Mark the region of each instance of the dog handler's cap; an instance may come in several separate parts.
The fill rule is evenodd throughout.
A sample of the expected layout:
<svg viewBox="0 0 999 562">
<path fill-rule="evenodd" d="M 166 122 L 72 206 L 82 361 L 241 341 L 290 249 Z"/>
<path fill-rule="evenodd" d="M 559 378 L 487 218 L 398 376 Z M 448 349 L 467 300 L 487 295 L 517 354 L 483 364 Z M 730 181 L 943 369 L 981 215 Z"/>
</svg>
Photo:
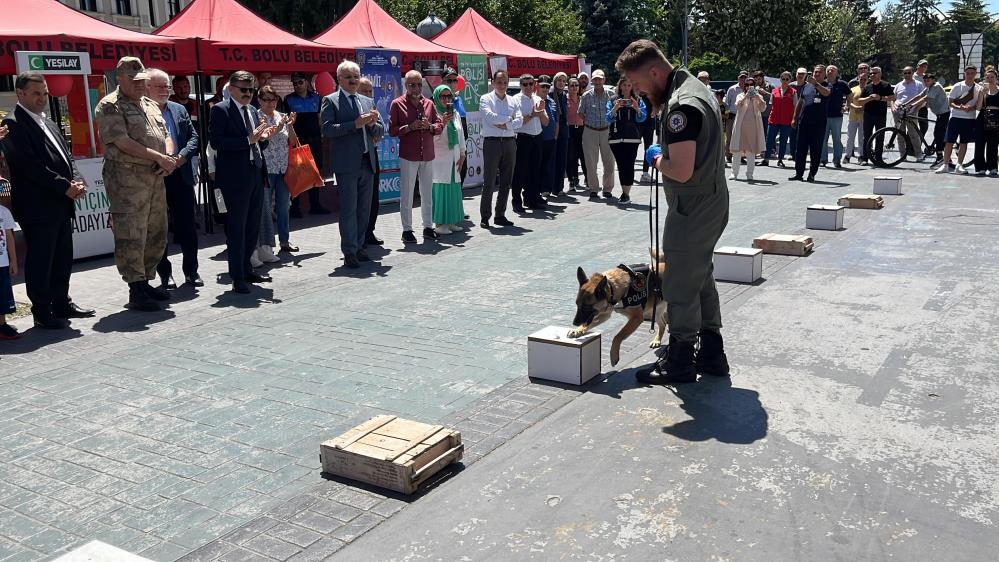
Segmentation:
<svg viewBox="0 0 999 562">
<path fill-rule="evenodd" d="M 116 75 L 121 75 L 126 76 L 134 80 L 142 80 L 149 79 L 149 75 L 145 70 L 144 66 L 139 58 L 131 56 L 126 56 L 119 59 L 116 69 Z"/>
</svg>

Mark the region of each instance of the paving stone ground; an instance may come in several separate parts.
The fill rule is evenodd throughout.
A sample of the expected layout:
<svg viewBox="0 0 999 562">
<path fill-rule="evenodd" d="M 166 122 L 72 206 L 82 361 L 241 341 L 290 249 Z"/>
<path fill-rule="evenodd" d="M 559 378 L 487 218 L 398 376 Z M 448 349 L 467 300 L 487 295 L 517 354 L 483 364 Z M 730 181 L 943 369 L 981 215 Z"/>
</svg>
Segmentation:
<svg viewBox="0 0 999 562">
<path fill-rule="evenodd" d="M 96 319 L 73 322 L 74 331 L 43 334 L 18 320 L 24 339 L 0 346 L 0 398 L 6 406 L 0 426 L 0 560 L 37 560 L 97 539 L 156 560 L 322 560 L 407 506 L 412 500 L 320 477 L 318 444 L 375 414 L 389 413 L 420 420 L 452 423 L 463 432 L 467 467 L 580 396 L 579 390 L 532 383 L 526 379 L 526 335 L 548 324 L 568 325 L 573 316 L 577 265 L 589 272 L 645 259 L 648 245 L 647 186 L 637 186 L 629 209 L 573 196 L 553 205 L 551 211 L 515 218 L 518 227 L 487 232 L 475 227 L 437 242 L 403 247 L 395 206 L 384 209 L 378 231 L 388 242 L 376 261 L 355 272 L 341 268 L 335 224 L 312 218 L 293 223 L 293 240 L 303 251 L 271 269 L 275 282 L 246 297 L 231 296 L 215 276 L 225 268 L 218 235 L 202 244 L 202 274 L 209 284 L 198 292 L 182 287 L 166 312 L 144 315 L 122 309 L 127 290 L 107 258 L 78 264 L 71 293 L 79 303 L 99 309 Z M 786 183 L 786 170 L 757 168 L 757 184 L 732 183 L 732 218 L 722 244 L 747 245 L 762 232 L 803 233 L 805 205 L 832 202 L 845 192 L 868 192 L 875 173 L 869 170 L 823 171 L 818 184 Z M 817 248 L 850 235 L 855 226 L 872 220 L 872 212 L 850 212 L 844 231 L 814 233 Z M 623 364 L 647 359 L 645 333 L 627 341 Z M 720 285 L 723 301 L 733 302 L 767 286 Z M 769 279 L 799 259 L 766 255 L 764 274 Z M 934 187 L 959 189 L 977 180 L 947 176 Z M 428 493 L 432 497 L 465 476 L 459 472 Z M 465 205 L 475 219 L 479 201 L 472 192 Z"/>
</svg>

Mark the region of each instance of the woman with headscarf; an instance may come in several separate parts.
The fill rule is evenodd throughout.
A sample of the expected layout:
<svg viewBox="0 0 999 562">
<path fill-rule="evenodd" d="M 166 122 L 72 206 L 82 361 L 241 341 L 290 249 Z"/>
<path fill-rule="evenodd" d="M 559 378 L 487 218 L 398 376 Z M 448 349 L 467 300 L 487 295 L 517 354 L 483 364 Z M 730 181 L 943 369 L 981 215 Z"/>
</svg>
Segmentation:
<svg viewBox="0 0 999 562">
<path fill-rule="evenodd" d="M 446 125 L 443 133 L 433 137 L 435 158 L 432 165 L 433 179 L 433 222 L 437 224 L 435 231 L 439 234 L 448 234 L 464 230 L 459 224 L 464 218 L 460 170 L 466 156 L 465 138 L 460 118 L 454 110 L 454 94 L 448 86 L 440 85 L 433 91 L 433 101 L 438 114 L 442 115 Z"/>
<path fill-rule="evenodd" d="M 746 82 L 742 92 L 737 95 L 736 102 L 737 111 L 733 127 L 733 135 L 731 140 L 730 149 L 733 155 L 732 164 L 732 171 L 729 179 L 733 180 L 737 179 L 740 167 L 740 156 L 745 156 L 747 164 L 746 177 L 748 181 L 753 181 L 754 168 L 756 155 L 764 149 L 765 145 L 761 114 L 766 105 L 757 89 L 753 78 L 749 78 Z"/>
</svg>

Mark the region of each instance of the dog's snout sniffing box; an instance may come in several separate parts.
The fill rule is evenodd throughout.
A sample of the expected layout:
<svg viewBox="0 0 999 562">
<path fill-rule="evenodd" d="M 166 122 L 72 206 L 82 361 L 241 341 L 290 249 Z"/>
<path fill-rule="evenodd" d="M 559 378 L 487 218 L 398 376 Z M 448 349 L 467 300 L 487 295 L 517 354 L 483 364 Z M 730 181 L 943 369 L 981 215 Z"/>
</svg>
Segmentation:
<svg viewBox="0 0 999 562">
<path fill-rule="evenodd" d="M 571 328 L 549 326 L 528 336 L 528 377 L 555 381 L 581 386 L 601 373 L 601 334 L 597 332 L 590 332 L 574 337 L 569 336 Z"/>
</svg>

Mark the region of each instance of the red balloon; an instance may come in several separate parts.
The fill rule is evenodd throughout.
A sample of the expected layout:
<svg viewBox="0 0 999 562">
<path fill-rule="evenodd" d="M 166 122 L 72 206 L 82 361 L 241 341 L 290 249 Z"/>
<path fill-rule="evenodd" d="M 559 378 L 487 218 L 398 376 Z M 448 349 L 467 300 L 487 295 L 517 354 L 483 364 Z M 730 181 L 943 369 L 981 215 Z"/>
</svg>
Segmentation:
<svg viewBox="0 0 999 562">
<path fill-rule="evenodd" d="M 323 96 L 329 95 L 335 91 L 336 85 L 333 76 L 328 72 L 321 72 L 316 75 L 314 79 L 314 85 L 316 92 Z"/>
<path fill-rule="evenodd" d="M 466 81 L 464 77 L 459 74 L 457 78 L 457 92 L 455 92 L 456 95 L 461 93 L 465 89 L 466 85 Z"/>
<path fill-rule="evenodd" d="M 47 75 L 45 78 L 50 95 L 54 97 L 63 97 L 69 94 L 73 87 L 75 77 L 72 75 Z"/>
</svg>

